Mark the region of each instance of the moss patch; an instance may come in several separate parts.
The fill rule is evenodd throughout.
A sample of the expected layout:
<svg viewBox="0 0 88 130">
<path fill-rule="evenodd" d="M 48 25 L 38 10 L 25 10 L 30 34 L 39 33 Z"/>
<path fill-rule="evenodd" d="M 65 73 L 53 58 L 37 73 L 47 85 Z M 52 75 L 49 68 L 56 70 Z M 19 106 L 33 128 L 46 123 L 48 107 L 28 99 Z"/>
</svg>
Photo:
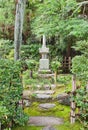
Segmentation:
<svg viewBox="0 0 88 130">
<path fill-rule="evenodd" d="M 55 126 L 56 130 L 80 130 L 81 124 L 77 122 L 74 124 L 70 124 L 70 108 L 69 106 L 65 106 L 58 103 L 58 101 L 52 101 L 50 102 L 56 104 L 56 107 L 53 108 L 49 110 L 43 110 L 39 108 L 39 105 L 40 103 L 36 101 L 35 103 L 34 101 L 30 107 L 24 109 L 24 112 L 28 115 L 30 116 L 28 117 L 33 116 L 52 116 L 60 118 L 63 118 L 64 119 L 64 123 L 63 125 Z M 69 90 L 71 90 L 71 75 L 68 75 L 68 78 L 66 74 L 63 78 L 63 75 L 61 75 L 60 77 L 59 75 L 59 80 L 57 81 L 57 84 L 60 84 L 58 85 L 57 86 L 54 90 L 55 90 L 55 94 L 53 94 L 54 99 L 56 96 L 57 98 L 57 95 L 64 92 L 68 89 Z M 33 79 L 29 79 L 29 74 L 27 71 L 26 75 L 25 73 L 23 77 L 24 79 L 24 86 L 26 86 L 30 84 L 31 87 L 35 89 L 36 83 L 37 85 L 39 84 L 43 86 L 45 84 L 51 84 L 53 83 L 53 79 L 43 79 L 42 77 L 40 81 L 40 78 L 36 78 L 36 77 Z M 25 126 L 23 127 L 17 127 L 12 130 L 42 130 L 42 127 L 34 126 Z M 48 104 L 48 99 L 47 102 Z M 31 91 L 31 88 L 30 89 Z"/>
<path fill-rule="evenodd" d="M 26 111 L 24 112 L 31 116 L 52 116 L 62 118 L 64 119 L 64 124 L 63 125 L 55 126 L 57 130 L 59 129 L 60 130 L 80 130 L 80 126 L 81 127 L 80 123 L 76 122 L 75 124 L 70 124 L 70 107 L 68 106 L 61 105 L 57 102 L 53 102 L 56 104 L 56 107 L 51 109 L 47 111 L 48 110 L 40 110 L 38 106 L 39 106 L 39 103 L 38 102 L 34 102 L 31 107 L 27 108 L 23 111 Z M 37 130 L 37 128 L 36 126 L 34 130 Z M 31 130 L 32 130 L 31 126 L 30 129 Z"/>
<path fill-rule="evenodd" d="M 70 124 L 70 122 L 66 122 L 62 125 L 57 126 L 53 126 L 57 129 L 55 130 L 80 130 L 81 125 L 77 122 L 74 124 Z M 24 126 L 22 127 L 18 127 L 11 129 L 14 130 L 42 130 L 43 127 L 33 126 Z"/>
<path fill-rule="evenodd" d="M 57 130 L 80 130 L 81 125 L 77 122 L 73 124 L 69 124 L 71 123 L 67 121 L 67 123 L 66 121 L 63 125 L 57 126 L 56 127 Z"/>
<path fill-rule="evenodd" d="M 27 108 L 25 108 L 24 112 L 25 110 L 25 114 L 26 113 L 30 116 L 52 116 L 64 118 L 64 120 L 68 120 L 70 116 L 70 107 L 68 106 L 61 105 L 57 102 L 51 102 L 53 103 L 57 104 L 55 105 L 57 106 L 49 110 L 43 110 L 39 109 L 39 103 L 38 102 L 34 102 L 31 107 Z"/>
<path fill-rule="evenodd" d="M 36 126 L 38 127 L 34 126 L 25 126 L 21 127 L 17 127 L 12 129 L 13 130 L 40 130 L 44 127 L 40 127 Z"/>
</svg>

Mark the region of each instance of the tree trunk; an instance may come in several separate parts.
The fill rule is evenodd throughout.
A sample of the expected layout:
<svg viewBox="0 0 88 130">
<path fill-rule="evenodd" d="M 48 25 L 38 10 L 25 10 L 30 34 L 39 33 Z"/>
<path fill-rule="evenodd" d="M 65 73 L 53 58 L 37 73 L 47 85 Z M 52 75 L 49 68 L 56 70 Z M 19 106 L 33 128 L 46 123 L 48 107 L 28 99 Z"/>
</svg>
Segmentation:
<svg viewBox="0 0 88 130">
<path fill-rule="evenodd" d="M 14 60 L 18 60 L 20 57 L 20 49 L 22 42 L 22 35 L 23 25 L 24 13 L 26 2 L 26 0 L 18 0 L 18 2 L 16 6 L 16 11 L 15 22 L 14 35 Z"/>
<path fill-rule="evenodd" d="M 29 73 L 31 79 L 32 77 L 33 79 L 33 72 L 34 71 L 30 70 L 30 75 Z"/>
</svg>

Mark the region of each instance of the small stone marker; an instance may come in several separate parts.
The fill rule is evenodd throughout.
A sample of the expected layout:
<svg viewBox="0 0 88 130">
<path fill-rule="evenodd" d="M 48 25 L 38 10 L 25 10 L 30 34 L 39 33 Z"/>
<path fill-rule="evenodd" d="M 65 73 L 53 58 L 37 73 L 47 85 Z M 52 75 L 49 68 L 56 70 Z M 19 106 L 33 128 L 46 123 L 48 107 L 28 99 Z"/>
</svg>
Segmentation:
<svg viewBox="0 0 88 130">
<path fill-rule="evenodd" d="M 27 90 L 24 90 L 23 93 L 23 97 L 28 97 L 32 94 L 31 91 Z"/>
<path fill-rule="evenodd" d="M 88 83 L 87 81 L 86 90 L 87 92 L 88 90 Z"/>
<path fill-rule="evenodd" d="M 45 127 L 41 130 L 57 130 L 55 128 L 51 126 L 46 126 L 48 127 Z"/>
<path fill-rule="evenodd" d="M 41 104 L 38 106 L 42 109 L 50 109 L 55 107 L 57 105 L 49 103 L 43 103 L 45 104 Z"/>
</svg>

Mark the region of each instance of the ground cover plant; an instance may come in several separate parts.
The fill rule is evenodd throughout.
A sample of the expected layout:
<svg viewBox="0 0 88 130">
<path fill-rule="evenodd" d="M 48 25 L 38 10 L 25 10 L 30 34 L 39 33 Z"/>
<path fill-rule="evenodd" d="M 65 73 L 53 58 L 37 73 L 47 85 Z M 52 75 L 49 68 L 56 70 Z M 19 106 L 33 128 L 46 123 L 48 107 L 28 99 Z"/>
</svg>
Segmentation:
<svg viewBox="0 0 88 130">
<path fill-rule="evenodd" d="M 0 115 L 0 121 L 2 126 L 3 127 L 1 128 L 6 127 L 6 128 L 11 127 L 17 124 L 22 125 L 27 121 L 27 118 L 23 111 L 21 106 L 19 104 L 19 100 L 21 100 L 22 93 L 23 89 L 21 75 L 21 65 L 19 61 L 15 62 L 10 60 L 5 60 L 1 59 L 0 62 L 0 76 L 1 74 L 0 79 L 0 110 L 1 108 Z"/>
</svg>

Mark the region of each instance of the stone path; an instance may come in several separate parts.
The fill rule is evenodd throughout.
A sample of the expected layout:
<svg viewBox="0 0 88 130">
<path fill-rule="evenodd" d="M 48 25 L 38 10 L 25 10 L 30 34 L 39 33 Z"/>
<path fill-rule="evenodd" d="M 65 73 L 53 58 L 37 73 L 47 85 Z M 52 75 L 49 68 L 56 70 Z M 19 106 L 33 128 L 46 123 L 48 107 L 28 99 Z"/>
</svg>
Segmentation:
<svg viewBox="0 0 88 130">
<path fill-rule="evenodd" d="M 35 94 L 35 98 L 41 99 L 45 99 L 43 98 L 47 99 L 52 97 L 50 96 L 56 92 L 53 90 L 39 90 L 31 92 L 30 90 L 24 90 L 23 93 L 23 97 L 27 97 L 28 98 L 34 94 Z"/>
<path fill-rule="evenodd" d="M 51 109 L 53 108 L 57 105 L 53 103 L 50 103 L 50 101 L 56 99 L 57 101 L 61 101 L 61 100 L 66 98 L 67 96 L 67 94 L 65 93 L 59 94 L 58 96 L 54 97 L 56 85 L 53 84 L 51 85 L 46 84 L 42 86 L 41 85 L 37 85 L 36 84 L 37 88 L 36 90 L 32 90 L 31 92 L 31 89 L 27 90 L 24 90 L 23 93 L 23 97 L 25 97 L 28 99 L 26 100 L 25 98 L 24 102 L 26 107 L 30 107 L 32 103 L 29 100 L 31 95 L 32 97 L 33 93 L 35 96 L 33 98 L 34 100 L 32 101 L 35 101 L 39 102 L 39 107 L 38 105 L 39 110 L 45 110 L 45 112 L 49 110 L 53 110 Z M 28 123 L 29 125 L 38 126 L 43 126 L 45 127 L 41 129 L 44 130 L 55 130 L 57 129 L 52 126 L 57 125 L 59 125 L 64 123 L 63 119 L 61 118 L 59 118 L 51 116 L 31 116 L 29 119 Z M 32 98 L 30 99 L 32 100 Z"/>
<path fill-rule="evenodd" d="M 30 125 L 39 126 L 50 126 L 63 124 L 63 119 L 54 117 L 42 116 L 32 116 L 34 117 L 30 117 L 28 124 Z"/>
</svg>

